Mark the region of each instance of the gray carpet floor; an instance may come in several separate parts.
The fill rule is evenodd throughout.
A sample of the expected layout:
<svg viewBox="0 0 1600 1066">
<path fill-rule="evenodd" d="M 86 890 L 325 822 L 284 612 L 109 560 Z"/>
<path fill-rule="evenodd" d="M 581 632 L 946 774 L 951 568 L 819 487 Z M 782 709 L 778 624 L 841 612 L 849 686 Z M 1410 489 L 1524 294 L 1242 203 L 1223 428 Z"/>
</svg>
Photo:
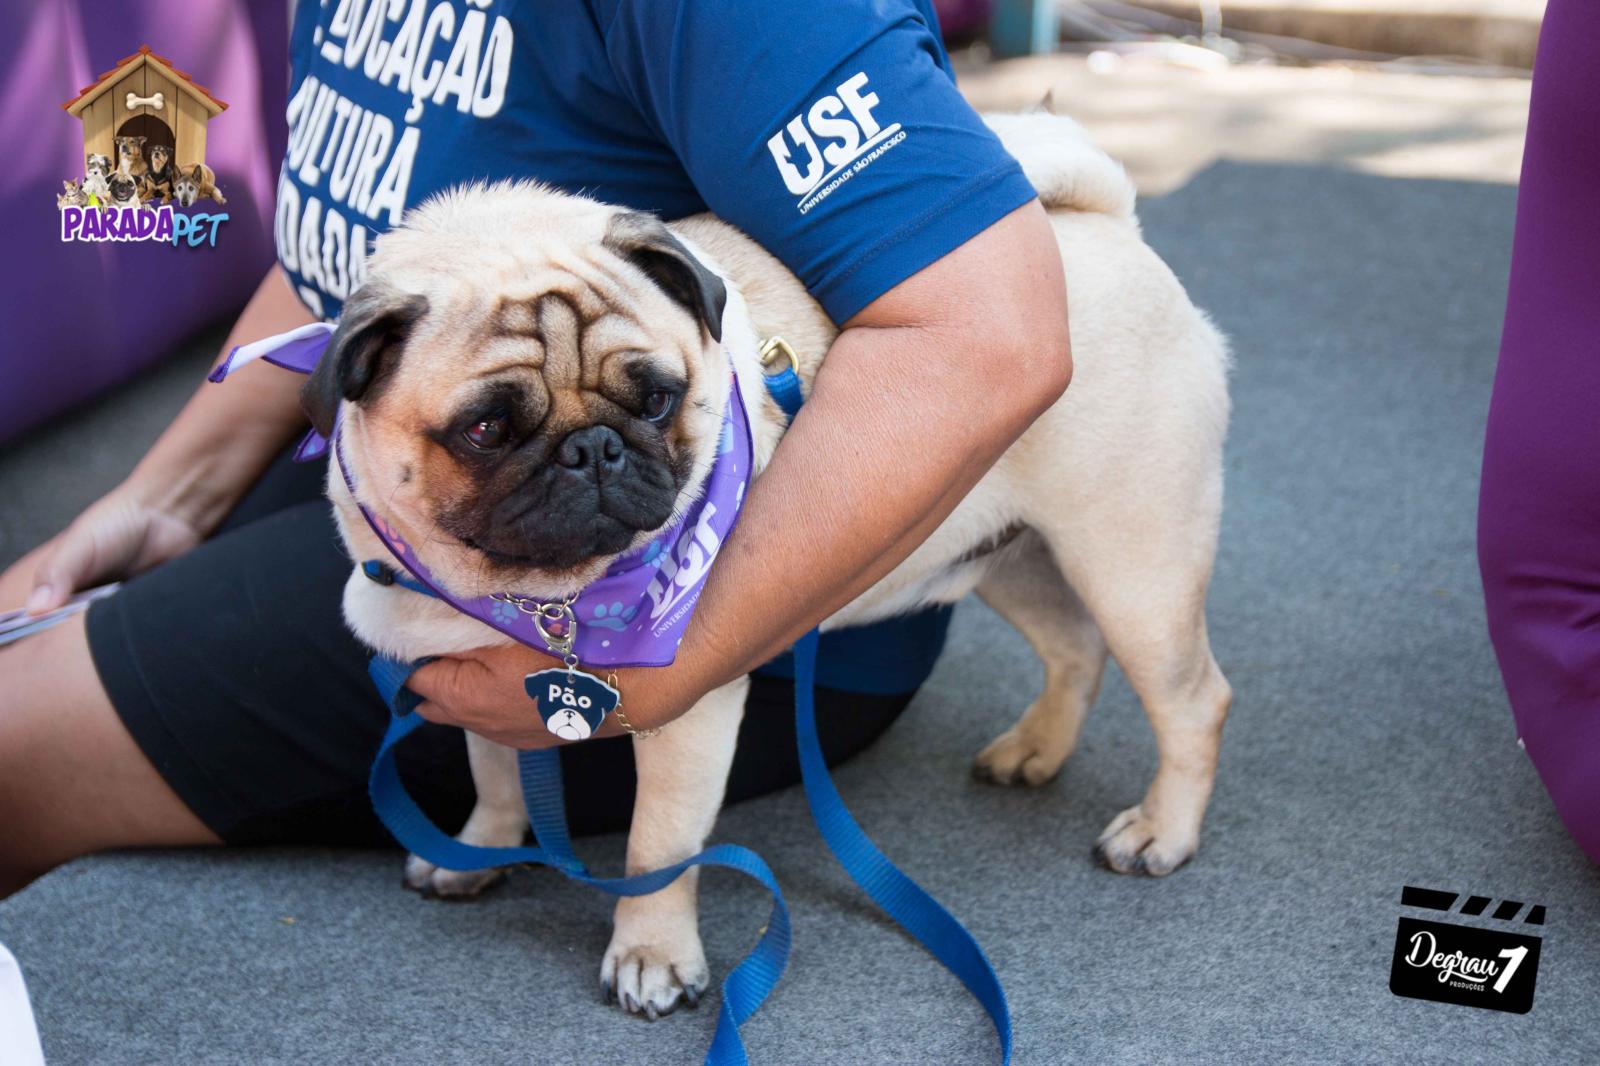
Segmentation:
<svg viewBox="0 0 1600 1066">
<path fill-rule="evenodd" d="M 1114 671 L 1065 774 L 1037 792 L 1006 791 L 969 780 L 969 757 L 1033 698 L 1041 673 L 1022 643 L 976 603 L 963 604 L 940 671 L 901 723 L 836 777 L 857 816 L 885 849 L 967 922 L 988 949 L 1011 997 L 1020 1063 L 1572 1063 L 1600 1061 L 1600 876 L 1564 834 L 1516 738 L 1484 631 L 1473 535 L 1479 450 L 1502 308 L 1515 194 L 1502 186 L 1383 179 L 1315 169 L 1222 165 L 1141 210 L 1150 239 L 1233 339 L 1237 357 L 1226 520 L 1211 606 L 1212 639 L 1238 694 L 1202 850 L 1189 866 L 1162 881 L 1125 879 L 1093 867 L 1088 850 L 1105 821 L 1139 798 L 1154 768 L 1154 745 L 1138 704 Z M 686 1063 L 700 1060 L 716 1019 L 707 1008 L 647 1025 L 599 1004 L 594 977 L 608 934 L 608 902 L 544 872 L 516 872 L 508 888 L 475 905 L 430 904 L 400 889 L 397 854 L 286 851 L 120 854 L 75 863 L 0 905 L 0 933 L 28 975 L 52 1063 Z M 756 846 L 779 873 L 796 915 L 792 968 L 745 1034 L 755 1063 L 993 1062 L 994 1037 L 958 984 L 871 910 L 821 848 L 797 790 L 727 810 L 716 838 Z M 1412 883 L 1548 906 L 1535 1009 L 1517 1015 L 1397 998 L 1387 988 L 1401 886 Z M 6 559 L 107 485 L 196 380 L 197 354 L 117 399 L 0 459 Z M 766 909 L 761 893 L 727 874 L 706 878 L 703 929 L 719 977 L 754 940 Z M 579 843 L 597 869 L 620 867 L 620 837 Z M 958 686 L 981 663 L 986 690 Z"/>
</svg>

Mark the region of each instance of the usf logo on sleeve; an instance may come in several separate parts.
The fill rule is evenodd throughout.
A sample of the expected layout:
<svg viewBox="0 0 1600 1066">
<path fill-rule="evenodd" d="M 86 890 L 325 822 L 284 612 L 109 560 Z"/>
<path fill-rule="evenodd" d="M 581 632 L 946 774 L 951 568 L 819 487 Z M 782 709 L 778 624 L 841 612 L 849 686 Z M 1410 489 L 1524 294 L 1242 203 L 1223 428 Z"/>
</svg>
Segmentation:
<svg viewBox="0 0 1600 1066">
<path fill-rule="evenodd" d="M 868 75 L 859 71 L 791 119 L 766 142 L 787 190 L 797 198 L 797 209 L 804 214 L 894 146 L 904 141 L 906 134 L 899 123 L 882 124 L 873 112 L 882 102 L 868 87 Z"/>
</svg>

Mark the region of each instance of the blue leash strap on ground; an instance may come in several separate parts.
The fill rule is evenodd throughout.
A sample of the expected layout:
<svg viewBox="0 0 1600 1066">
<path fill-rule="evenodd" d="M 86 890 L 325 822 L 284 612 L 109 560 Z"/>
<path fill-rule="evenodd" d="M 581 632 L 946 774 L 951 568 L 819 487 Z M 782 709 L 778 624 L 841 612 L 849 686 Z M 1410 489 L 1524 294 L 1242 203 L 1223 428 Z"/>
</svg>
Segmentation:
<svg viewBox="0 0 1600 1066">
<path fill-rule="evenodd" d="M 790 917 L 777 880 L 765 862 L 750 849 L 730 844 L 717 844 L 677 864 L 630 877 L 597 878 L 590 875 L 572 853 L 566 829 L 558 751 L 523 752 L 519 762 L 530 811 L 542 847 L 488 848 L 464 844 L 440 830 L 414 801 L 399 778 L 395 748 L 424 722 L 412 712 L 419 700 L 403 683 L 416 666 L 375 656 L 368 670 L 396 717 L 390 722 L 369 775 L 369 792 L 379 819 L 404 848 L 446 869 L 469 870 L 523 864 L 548 865 L 573 880 L 619 896 L 648 895 L 670 884 L 689 868 L 702 865 L 738 871 L 762 884 L 773 896 L 773 904 L 763 936 L 742 962 L 724 979 L 717 1028 L 705 1060 L 706 1066 L 747 1066 L 748 1060 L 737 1028 L 760 1007 L 785 970 L 791 942 Z M 560 816 L 560 831 L 554 831 L 553 819 Z"/>
<path fill-rule="evenodd" d="M 970 932 L 926 891 L 890 861 L 865 834 L 846 807 L 831 778 L 818 739 L 814 706 L 814 674 L 819 633 L 814 628 L 794 646 L 796 720 L 799 757 L 805 791 L 815 824 L 829 848 L 853 881 L 967 987 L 988 1012 L 1000 1043 L 1003 1063 L 1011 1063 L 1012 1027 L 1005 992 L 985 953 Z"/>
</svg>

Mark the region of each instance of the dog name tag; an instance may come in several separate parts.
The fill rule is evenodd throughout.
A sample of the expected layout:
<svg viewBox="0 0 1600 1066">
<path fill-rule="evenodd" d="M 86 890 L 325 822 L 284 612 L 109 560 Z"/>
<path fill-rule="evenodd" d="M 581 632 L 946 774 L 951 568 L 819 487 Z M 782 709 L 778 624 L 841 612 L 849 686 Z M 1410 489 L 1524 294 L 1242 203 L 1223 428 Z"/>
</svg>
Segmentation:
<svg viewBox="0 0 1600 1066">
<path fill-rule="evenodd" d="M 589 738 L 604 719 L 620 703 L 620 692 L 591 674 L 560 668 L 550 668 L 525 676 L 525 689 L 535 705 L 549 732 L 564 740 L 575 741 Z"/>
</svg>

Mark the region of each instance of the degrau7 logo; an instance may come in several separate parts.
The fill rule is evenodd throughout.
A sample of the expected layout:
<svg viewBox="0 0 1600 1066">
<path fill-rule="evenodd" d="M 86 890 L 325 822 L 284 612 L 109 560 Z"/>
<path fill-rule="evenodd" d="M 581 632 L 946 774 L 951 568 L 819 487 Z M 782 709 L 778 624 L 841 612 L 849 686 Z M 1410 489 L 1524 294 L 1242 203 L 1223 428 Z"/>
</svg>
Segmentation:
<svg viewBox="0 0 1600 1066">
<path fill-rule="evenodd" d="M 788 191 L 802 197 L 899 128 L 897 123 L 885 130 L 871 113 L 881 102 L 879 97 L 865 88 L 869 77 L 863 72 L 857 72 L 838 86 L 834 93 L 822 96 L 804 112 L 795 116 L 766 142 Z"/>
</svg>

